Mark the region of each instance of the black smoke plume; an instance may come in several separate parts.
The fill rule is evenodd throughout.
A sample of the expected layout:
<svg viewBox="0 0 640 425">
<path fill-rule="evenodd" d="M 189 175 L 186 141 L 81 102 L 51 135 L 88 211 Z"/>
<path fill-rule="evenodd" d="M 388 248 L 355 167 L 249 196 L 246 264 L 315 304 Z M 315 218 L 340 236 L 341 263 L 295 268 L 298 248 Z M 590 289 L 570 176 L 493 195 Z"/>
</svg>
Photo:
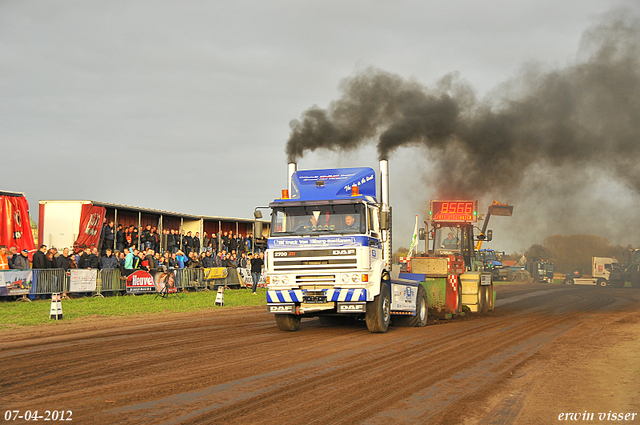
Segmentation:
<svg viewBox="0 0 640 425">
<path fill-rule="evenodd" d="M 640 24 L 627 14 L 617 14 L 584 33 L 576 62 L 564 69 L 544 70 L 534 65 L 523 68 L 522 75 L 498 89 L 488 99 L 478 100 L 473 89 L 455 74 L 446 75 L 433 88 L 372 67 L 343 80 L 340 85 L 342 96 L 324 109 L 315 106 L 304 112 L 300 120 L 293 120 L 286 150 L 289 160 L 294 161 L 308 151 L 326 149 L 338 151 L 353 150 L 366 143 L 376 143 L 380 158 L 388 158 L 397 147 L 416 146 L 425 148 L 423 160 L 439 175 L 446 173 L 447 179 L 432 179 L 439 195 L 478 198 L 484 195 L 513 193 L 531 186 L 527 176 L 537 175 L 541 183 L 551 183 L 544 176 L 559 180 L 561 173 L 571 181 L 576 175 L 585 176 L 585 167 L 602 172 L 640 194 Z M 567 174 L 566 169 L 583 170 Z"/>
</svg>

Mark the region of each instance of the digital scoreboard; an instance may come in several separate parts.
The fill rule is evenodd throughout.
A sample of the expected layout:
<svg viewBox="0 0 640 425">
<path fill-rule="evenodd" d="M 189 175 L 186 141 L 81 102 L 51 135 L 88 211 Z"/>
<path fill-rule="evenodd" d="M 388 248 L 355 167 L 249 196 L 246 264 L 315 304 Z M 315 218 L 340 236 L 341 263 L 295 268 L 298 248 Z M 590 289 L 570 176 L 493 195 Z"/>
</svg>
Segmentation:
<svg viewBox="0 0 640 425">
<path fill-rule="evenodd" d="M 477 222 L 477 201 L 461 200 L 432 200 L 430 204 L 430 220 L 434 222 L 462 223 L 465 222 Z"/>
</svg>

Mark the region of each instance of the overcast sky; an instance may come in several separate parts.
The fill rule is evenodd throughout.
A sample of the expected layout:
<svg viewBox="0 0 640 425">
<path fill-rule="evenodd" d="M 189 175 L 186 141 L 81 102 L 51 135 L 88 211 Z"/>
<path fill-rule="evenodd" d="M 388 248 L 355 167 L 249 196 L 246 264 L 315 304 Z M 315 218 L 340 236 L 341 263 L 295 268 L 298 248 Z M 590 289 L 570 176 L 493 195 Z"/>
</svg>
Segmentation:
<svg viewBox="0 0 640 425">
<path fill-rule="evenodd" d="M 289 123 L 314 104 L 324 108 L 339 95 L 340 80 L 370 66 L 428 85 L 454 71 L 476 89 L 478 97 L 485 96 L 533 62 L 549 68 L 565 66 L 575 60 L 582 33 L 597 23 L 604 13 L 622 7 L 637 10 L 638 0 L 434 1 L 180 1 L 44 1 L 4 0 L 0 2 L 0 133 L 3 173 L 2 190 L 25 192 L 35 219 L 39 199 L 85 199 L 195 214 L 251 218 L 255 206 L 267 205 L 286 185 L 286 156 L 284 150 L 290 132 Z M 419 214 L 430 194 L 407 184 L 420 179 L 420 165 L 412 163 L 413 149 L 399 149 L 390 159 L 395 247 L 409 244 L 415 214 Z M 319 151 L 303 156 L 299 168 L 370 166 L 378 170 L 376 149 L 366 149 L 345 155 Z M 494 225 L 495 249 L 522 250 L 550 235 L 538 233 L 524 240 L 513 236 L 514 225 L 500 231 L 499 217 Z"/>
</svg>

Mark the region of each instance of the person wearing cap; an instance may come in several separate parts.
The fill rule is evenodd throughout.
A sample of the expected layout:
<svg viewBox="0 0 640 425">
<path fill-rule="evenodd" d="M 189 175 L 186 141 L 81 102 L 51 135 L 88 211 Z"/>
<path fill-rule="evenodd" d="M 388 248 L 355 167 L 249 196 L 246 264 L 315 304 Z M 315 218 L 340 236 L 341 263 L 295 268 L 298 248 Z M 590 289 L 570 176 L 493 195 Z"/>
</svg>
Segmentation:
<svg viewBox="0 0 640 425">
<path fill-rule="evenodd" d="M 24 249 L 19 256 L 18 254 L 15 259 L 13 264 L 15 269 L 23 270 L 27 270 L 31 269 L 31 267 L 28 256 L 28 250 Z"/>
<path fill-rule="evenodd" d="M 458 241 L 458 239 L 454 236 L 452 232 L 448 232 L 447 238 L 442 241 L 441 249 L 442 248 L 447 248 L 451 249 L 457 247 Z"/>
<path fill-rule="evenodd" d="M 9 265 L 7 253 L 7 249 L 5 245 L 0 245 L 0 270 L 7 270 L 9 269 Z"/>
</svg>

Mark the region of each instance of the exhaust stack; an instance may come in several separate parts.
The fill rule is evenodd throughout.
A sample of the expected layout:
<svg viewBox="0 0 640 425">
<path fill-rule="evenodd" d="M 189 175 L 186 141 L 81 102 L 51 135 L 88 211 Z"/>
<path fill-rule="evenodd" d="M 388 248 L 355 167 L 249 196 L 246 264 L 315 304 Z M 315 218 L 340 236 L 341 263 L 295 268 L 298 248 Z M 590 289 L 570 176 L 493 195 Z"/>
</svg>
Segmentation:
<svg viewBox="0 0 640 425">
<path fill-rule="evenodd" d="M 392 227 L 391 210 L 389 202 L 389 171 L 388 160 L 382 159 L 380 162 L 380 180 L 381 193 L 380 200 L 381 198 L 382 216 L 387 215 L 388 219 L 388 228 L 382 231 L 383 241 L 383 252 L 384 258 L 388 263 L 389 267 L 391 265 L 392 253 L 392 238 L 391 240 Z"/>
<path fill-rule="evenodd" d="M 292 179 L 293 175 L 297 170 L 297 163 L 293 162 L 289 162 L 287 168 L 287 177 L 288 179 L 287 184 L 287 188 L 289 192 L 289 197 L 292 197 L 293 194 L 292 189 Z"/>
</svg>

